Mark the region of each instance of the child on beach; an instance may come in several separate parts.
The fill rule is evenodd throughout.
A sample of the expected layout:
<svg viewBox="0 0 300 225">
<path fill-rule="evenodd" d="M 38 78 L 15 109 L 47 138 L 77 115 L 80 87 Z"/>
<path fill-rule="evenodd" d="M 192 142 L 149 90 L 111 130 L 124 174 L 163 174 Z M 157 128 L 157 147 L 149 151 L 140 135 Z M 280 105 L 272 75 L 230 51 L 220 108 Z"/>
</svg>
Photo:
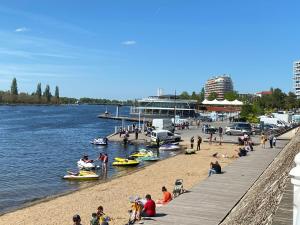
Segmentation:
<svg viewBox="0 0 300 225">
<path fill-rule="evenodd" d="M 111 220 L 110 219 L 109 217 L 105 215 L 104 211 L 103 206 L 99 206 L 97 210 L 97 217 L 99 221 L 100 225 L 107 224 L 109 223 L 107 222 Z"/>
<path fill-rule="evenodd" d="M 73 218 L 73 225 L 83 225 L 81 223 L 81 219 L 79 215 L 74 215 Z"/>
<path fill-rule="evenodd" d="M 92 219 L 90 221 L 90 225 L 99 225 L 99 220 L 97 216 L 97 213 L 92 213 Z"/>
</svg>

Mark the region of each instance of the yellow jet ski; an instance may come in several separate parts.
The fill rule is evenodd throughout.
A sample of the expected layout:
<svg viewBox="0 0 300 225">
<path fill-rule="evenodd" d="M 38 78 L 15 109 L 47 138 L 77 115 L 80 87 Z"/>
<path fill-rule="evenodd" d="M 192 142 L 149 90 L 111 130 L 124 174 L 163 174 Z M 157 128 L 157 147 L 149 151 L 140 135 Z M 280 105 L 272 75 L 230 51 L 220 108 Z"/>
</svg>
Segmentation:
<svg viewBox="0 0 300 225">
<path fill-rule="evenodd" d="M 136 160 L 132 159 L 119 158 L 115 158 L 115 162 L 112 163 L 113 166 L 137 166 L 140 162 Z"/>
<path fill-rule="evenodd" d="M 95 180 L 99 179 L 99 175 L 96 174 L 96 173 L 89 171 L 84 171 L 82 170 L 77 173 L 75 173 L 68 171 L 68 175 L 65 175 L 63 178 L 63 179 L 72 180 L 84 181 L 89 180 Z"/>
<path fill-rule="evenodd" d="M 139 151 L 132 154 L 129 156 L 132 157 L 136 158 L 143 157 L 151 157 L 153 156 L 153 152 L 152 151 L 148 151 L 144 149 L 143 149 L 139 150 Z"/>
</svg>

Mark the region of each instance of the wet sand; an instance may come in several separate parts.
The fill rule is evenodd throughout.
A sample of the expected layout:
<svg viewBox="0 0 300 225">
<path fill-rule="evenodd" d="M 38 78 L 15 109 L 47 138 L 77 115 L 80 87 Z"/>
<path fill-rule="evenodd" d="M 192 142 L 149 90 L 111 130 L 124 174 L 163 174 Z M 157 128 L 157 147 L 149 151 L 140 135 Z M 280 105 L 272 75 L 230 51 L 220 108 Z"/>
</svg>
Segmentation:
<svg viewBox="0 0 300 225">
<path fill-rule="evenodd" d="M 88 225 L 93 212 L 96 212 L 97 207 L 102 205 L 106 214 L 114 219 L 109 224 L 120 225 L 124 225 L 128 219 L 128 209 L 130 208 L 129 197 L 137 195 L 144 197 L 147 193 L 151 194 L 154 200 L 161 198 L 161 187 L 166 186 L 169 191 L 173 191 L 174 181 L 178 178 L 184 179 L 184 188 L 189 189 L 202 180 L 206 179 L 210 162 L 217 160 L 211 156 L 217 152 L 222 154 L 233 155 L 238 147 L 232 144 L 224 144 L 220 146 L 216 144 L 211 145 L 203 143 L 200 151 L 193 155 L 187 155 L 181 154 L 146 167 L 134 173 L 117 178 L 110 181 L 77 191 L 76 192 L 34 205 L 11 213 L 6 214 L 0 217 L 0 224 L 11 225 L 68 225 L 72 224 L 72 216 L 75 214 L 80 214 L 83 225 Z M 222 157 L 218 159 L 222 167 L 227 165 L 235 159 Z"/>
</svg>

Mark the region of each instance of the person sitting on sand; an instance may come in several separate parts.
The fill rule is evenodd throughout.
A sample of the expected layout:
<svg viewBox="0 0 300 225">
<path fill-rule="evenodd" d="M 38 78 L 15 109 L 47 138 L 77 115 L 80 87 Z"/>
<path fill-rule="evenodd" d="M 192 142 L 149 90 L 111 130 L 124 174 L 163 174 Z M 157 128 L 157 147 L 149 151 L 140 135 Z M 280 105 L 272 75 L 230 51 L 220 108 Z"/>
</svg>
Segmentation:
<svg viewBox="0 0 300 225">
<path fill-rule="evenodd" d="M 77 214 L 78 215 L 74 215 L 73 218 L 73 225 L 83 225 L 81 223 L 81 219 L 79 215 Z"/>
<path fill-rule="evenodd" d="M 107 222 L 111 220 L 110 219 L 109 217 L 105 215 L 104 211 L 103 206 L 99 206 L 97 210 L 97 217 L 99 221 L 100 225 L 107 224 L 109 223 Z"/>
<path fill-rule="evenodd" d="M 169 193 L 164 185 L 162 188 L 163 195 L 163 199 L 160 199 L 156 201 L 156 204 L 160 204 L 164 205 L 171 201 L 172 200 L 172 196 L 170 192 Z"/>
<path fill-rule="evenodd" d="M 247 150 L 244 148 L 238 148 L 240 149 L 235 151 L 238 151 L 238 155 L 239 157 L 246 156 L 247 156 Z"/>
<path fill-rule="evenodd" d="M 223 173 L 221 171 L 221 167 L 219 163 L 218 162 L 217 160 L 215 163 L 211 162 L 208 176 L 211 176 L 213 174 L 219 174 Z"/>
<path fill-rule="evenodd" d="M 151 199 L 151 196 L 152 195 L 148 194 L 144 197 L 146 198 L 146 202 L 143 209 L 142 214 L 143 217 L 154 217 L 156 214 L 156 206 L 155 202 Z"/>
</svg>

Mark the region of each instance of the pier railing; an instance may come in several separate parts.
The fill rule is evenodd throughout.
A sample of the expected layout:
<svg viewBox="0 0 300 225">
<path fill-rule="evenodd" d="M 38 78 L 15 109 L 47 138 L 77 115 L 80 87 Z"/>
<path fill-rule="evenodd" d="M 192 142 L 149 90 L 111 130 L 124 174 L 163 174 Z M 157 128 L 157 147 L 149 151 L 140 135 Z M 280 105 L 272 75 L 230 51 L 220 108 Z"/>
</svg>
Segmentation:
<svg viewBox="0 0 300 225">
<path fill-rule="evenodd" d="M 300 225 L 300 153 L 298 153 L 295 158 L 294 160 L 296 165 L 290 172 L 289 174 L 292 176 L 291 181 L 294 186 L 294 190 L 293 205 L 293 225 Z"/>
<path fill-rule="evenodd" d="M 130 133 L 136 132 L 135 131 L 135 129 L 138 128 L 140 132 L 143 132 L 145 129 L 145 125 L 144 123 L 139 126 L 138 125 L 134 127 L 133 125 L 121 126 L 115 126 L 115 134 L 119 133 L 122 129 L 122 131 L 126 130 Z"/>
</svg>

